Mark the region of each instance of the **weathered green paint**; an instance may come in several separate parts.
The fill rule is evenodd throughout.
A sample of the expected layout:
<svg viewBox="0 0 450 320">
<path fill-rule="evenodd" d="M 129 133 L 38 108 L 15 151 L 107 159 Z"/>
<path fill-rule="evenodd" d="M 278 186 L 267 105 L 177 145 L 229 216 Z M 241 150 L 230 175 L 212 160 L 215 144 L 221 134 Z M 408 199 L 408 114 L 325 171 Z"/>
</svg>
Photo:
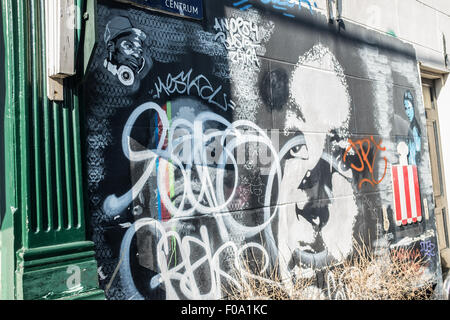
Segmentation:
<svg viewBox="0 0 450 320">
<path fill-rule="evenodd" d="M 42 99 L 43 125 L 43 130 L 44 142 L 43 140 L 45 171 L 45 186 L 46 203 L 52 203 L 53 181 L 53 176 L 51 150 L 51 144 L 52 146 L 51 137 L 50 110 L 50 104 L 48 99 Z M 54 226 L 53 225 L 53 219 L 54 211 L 53 206 L 47 206 L 46 210 L 47 216 L 47 230 L 52 230 Z M 42 70 L 46 70 L 45 37 L 42 37 L 41 54 L 41 58 Z M 45 4 L 45 0 L 40 0 L 39 3 L 40 12 L 44 12 Z M 47 82 L 43 80 L 42 85 L 42 92 L 47 92 Z M 41 18 L 41 30 L 45 30 L 45 20 Z"/>
<path fill-rule="evenodd" d="M 34 222 L 35 226 L 32 230 L 38 232 L 43 230 L 43 208 L 42 197 L 41 180 L 42 176 L 41 171 L 41 146 L 40 139 L 41 141 L 40 108 L 40 100 L 39 94 L 42 81 L 40 81 L 39 76 L 42 72 L 39 59 L 41 52 L 39 48 L 42 42 L 37 38 L 41 35 L 38 31 L 40 28 L 40 18 L 39 9 L 38 11 L 34 5 L 31 8 L 31 19 L 30 23 L 32 27 L 31 30 L 30 45 L 32 53 L 31 55 L 32 63 L 32 80 L 31 84 L 32 90 L 32 108 L 33 134 L 34 138 L 33 145 L 35 154 L 34 159 L 34 175 L 36 188 L 35 192 L 36 200 L 36 219 Z"/>
<path fill-rule="evenodd" d="M 23 12 L 23 2 L 10 0 L 2 0 L 2 13 L 4 30 L 5 52 L 5 73 L 6 81 L 4 129 L 5 161 L 5 214 L 1 229 L 2 245 L 1 255 L 2 253 L 2 272 L 1 299 L 11 300 L 15 298 L 16 294 L 15 279 L 14 275 L 16 262 L 15 253 L 22 244 L 22 228 L 15 228 L 15 226 L 20 226 L 22 221 L 20 211 L 23 207 L 20 206 L 22 195 L 21 181 L 20 150 L 20 129 L 21 125 L 19 117 L 20 95 L 25 94 L 21 91 L 23 86 L 23 67 L 19 67 L 24 64 L 23 51 L 23 35 L 20 31 L 19 25 L 24 21 L 20 14 Z"/>
<path fill-rule="evenodd" d="M 65 80 L 64 102 L 58 103 L 49 102 L 46 95 L 46 76 L 44 0 L 1 0 L 5 38 L 6 86 L 4 132 L 6 185 L 5 214 L 1 229 L 2 245 L 2 260 L 1 299 L 55 299 L 104 298 L 102 291 L 98 289 L 97 269 L 92 242 L 85 241 L 86 237 L 80 134 L 79 99 L 76 78 Z M 81 30 L 75 29 L 76 39 L 81 40 Z M 77 0 L 77 5 L 82 8 L 85 1 Z M 77 24 L 81 25 L 81 14 Z"/>
<path fill-rule="evenodd" d="M 34 232 L 30 234 L 29 248 L 44 246 L 50 243 L 58 244 L 84 239 L 85 233 L 84 219 L 79 218 L 84 214 L 83 202 L 77 200 L 76 205 L 74 199 L 83 199 L 83 190 L 74 186 L 73 179 L 80 179 L 76 175 L 81 175 L 81 171 L 73 169 L 80 166 L 81 159 L 75 150 L 79 144 L 74 137 L 80 134 L 71 128 L 76 128 L 79 132 L 79 124 L 75 125 L 73 120 L 79 112 L 79 106 L 72 103 L 76 91 L 75 83 L 68 81 L 64 95 L 66 100 L 62 103 L 51 102 L 41 97 L 46 95 L 46 82 L 44 71 L 39 82 L 43 84 L 39 96 L 42 108 L 40 108 L 44 125 L 40 133 L 43 139 L 36 139 L 35 159 L 44 159 L 45 167 L 35 171 L 37 176 L 42 176 L 35 179 L 36 201 L 40 198 L 37 191 L 44 189 L 46 195 L 45 206 L 46 212 L 40 215 L 38 211 L 32 217 L 31 221 L 45 221 L 44 228 L 33 227 Z M 45 21 L 41 18 L 40 33 L 41 48 L 45 48 Z M 44 0 L 38 3 L 34 2 L 30 5 L 43 17 Z M 41 69 L 45 71 L 45 50 L 42 54 Z M 77 225 L 72 225 L 75 214 L 77 218 Z M 45 150 L 41 155 L 38 150 Z M 38 202 L 35 207 L 40 207 Z"/>
<path fill-rule="evenodd" d="M 72 296 L 66 296 L 55 300 L 104 300 L 105 298 L 104 291 L 99 289 L 97 290 L 92 290 L 88 292 L 82 293 Z"/>
<path fill-rule="evenodd" d="M 83 60 L 83 76 L 89 68 L 92 59 L 93 53 L 97 45 L 98 41 L 97 18 L 97 0 L 90 0 L 92 1 L 87 1 L 85 11 L 83 18 L 85 25 L 83 35 L 84 33 L 83 44 L 84 49 Z"/>
<path fill-rule="evenodd" d="M 94 254 L 92 242 L 82 242 L 65 245 L 53 246 L 25 251 L 18 252 L 18 262 L 17 277 L 21 284 L 19 287 L 18 299 L 32 300 L 33 299 L 57 299 L 80 294 L 84 294 L 98 290 L 97 283 L 97 265 L 94 259 Z"/>
</svg>

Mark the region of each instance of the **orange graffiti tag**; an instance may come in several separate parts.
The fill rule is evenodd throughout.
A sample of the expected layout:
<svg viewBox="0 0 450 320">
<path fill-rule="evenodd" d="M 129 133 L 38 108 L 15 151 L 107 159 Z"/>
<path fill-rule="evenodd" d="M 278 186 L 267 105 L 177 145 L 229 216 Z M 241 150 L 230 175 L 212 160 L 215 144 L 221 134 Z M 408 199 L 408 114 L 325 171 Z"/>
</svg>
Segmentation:
<svg viewBox="0 0 450 320">
<path fill-rule="evenodd" d="M 371 137 L 353 142 L 350 138 L 349 141 L 350 145 L 344 154 L 343 160 L 345 163 L 348 153 L 351 149 L 354 149 L 359 159 L 360 165 L 359 167 L 354 164 L 351 164 L 351 168 L 352 168 L 358 172 L 363 172 L 367 167 L 371 175 L 371 179 L 364 178 L 360 182 L 358 186 L 361 190 L 363 183 L 368 183 L 374 187 L 382 182 L 386 175 L 387 171 L 387 159 L 384 157 L 385 164 L 384 175 L 379 181 L 375 180 L 374 175 L 374 167 L 378 152 L 381 151 L 386 151 L 386 148 L 381 146 L 383 140 L 380 140 L 378 144 L 374 139 L 372 135 Z M 369 157 L 372 146 L 372 143 L 375 147 L 375 152 L 372 161 L 369 160 Z"/>
</svg>

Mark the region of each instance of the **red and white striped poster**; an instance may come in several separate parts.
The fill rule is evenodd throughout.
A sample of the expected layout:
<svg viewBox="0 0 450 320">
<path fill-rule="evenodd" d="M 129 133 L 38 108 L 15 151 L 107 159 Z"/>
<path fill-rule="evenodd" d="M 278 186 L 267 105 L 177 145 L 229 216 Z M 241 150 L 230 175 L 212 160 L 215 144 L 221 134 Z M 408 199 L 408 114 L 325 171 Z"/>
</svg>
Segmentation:
<svg viewBox="0 0 450 320">
<path fill-rule="evenodd" d="M 420 194 L 417 167 L 414 165 L 393 165 L 391 169 L 392 177 L 394 200 L 395 217 L 397 226 L 405 225 L 422 221 L 422 215 Z"/>
</svg>

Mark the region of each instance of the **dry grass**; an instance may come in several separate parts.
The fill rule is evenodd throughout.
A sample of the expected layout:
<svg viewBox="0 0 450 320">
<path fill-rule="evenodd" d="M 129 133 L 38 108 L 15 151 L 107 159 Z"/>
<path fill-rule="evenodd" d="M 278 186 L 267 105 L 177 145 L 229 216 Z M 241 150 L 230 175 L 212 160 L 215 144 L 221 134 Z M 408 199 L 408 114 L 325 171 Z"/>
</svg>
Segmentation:
<svg viewBox="0 0 450 320">
<path fill-rule="evenodd" d="M 352 257 L 336 267 L 328 268 L 327 285 L 327 293 L 328 297 L 336 299 L 361 300 L 418 300 L 429 299 L 432 288 L 432 283 L 426 280 L 424 272 L 425 271 L 426 261 L 417 249 L 406 249 L 402 248 L 385 252 L 384 254 L 377 255 L 367 247 L 363 245 L 356 244 L 354 248 L 355 252 Z"/>
<path fill-rule="evenodd" d="M 232 273 L 232 277 L 237 281 L 223 288 L 225 297 L 230 300 L 304 300 L 308 299 L 308 293 L 307 288 L 313 285 L 314 280 L 311 278 L 303 278 L 296 281 L 289 281 L 289 285 L 280 278 L 277 266 L 269 271 L 262 267 L 263 263 L 255 263 L 255 261 L 249 262 L 249 260 L 244 260 L 238 268 L 235 268 Z"/>
<path fill-rule="evenodd" d="M 423 278 L 426 263 L 418 250 L 402 249 L 387 251 L 381 255 L 366 247 L 355 242 L 353 256 L 338 265 L 328 267 L 320 271 L 325 277 L 325 284 L 318 290 L 318 280 L 315 276 L 307 278 L 298 277 L 290 279 L 280 279 L 278 267 L 268 271 L 267 265 L 264 261 L 247 257 L 234 268 L 232 275 L 236 281 L 223 288 L 226 298 L 230 300 L 317 300 L 335 299 L 352 300 L 418 300 L 429 299 L 433 290 L 432 283 Z"/>
</svg>

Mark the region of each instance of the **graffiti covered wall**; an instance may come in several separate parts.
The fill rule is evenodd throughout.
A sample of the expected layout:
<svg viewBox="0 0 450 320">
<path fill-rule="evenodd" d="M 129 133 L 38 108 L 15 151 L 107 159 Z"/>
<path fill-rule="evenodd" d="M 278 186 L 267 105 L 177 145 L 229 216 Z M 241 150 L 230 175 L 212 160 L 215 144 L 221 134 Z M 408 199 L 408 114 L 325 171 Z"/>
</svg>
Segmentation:
<svg viewBox="0 0 450 320">
<path fill-rule="evenodd" d="M 308 1 L 300 1 L 297 5 L 275 6 L 265 2 L 205 1 L 203 21 L 192 21 L 109 1 L 98 3 L 99 42 L 85 87 L 86 99 L 86 165 L 92 238 L 96 245 L 99 280 L 109 299 L 217 299 L 222 297 L 224 284 L 235 282 L 231 270 L 242 266 L 239 262 L 250 253 L 268 269 L 276 266 L 282 278 L 306 277 L 325 266 L 338 263 L 352 254 L 355 240 L 367 243 L 380 251 L 415 245 L 429 261 L 426 275 L 434 277 L 439 271 L 432 204 L 432 185 L 420 81 L 413 48 L 397 40 L 347 23 L 335 26 Z"/>
</svg>

